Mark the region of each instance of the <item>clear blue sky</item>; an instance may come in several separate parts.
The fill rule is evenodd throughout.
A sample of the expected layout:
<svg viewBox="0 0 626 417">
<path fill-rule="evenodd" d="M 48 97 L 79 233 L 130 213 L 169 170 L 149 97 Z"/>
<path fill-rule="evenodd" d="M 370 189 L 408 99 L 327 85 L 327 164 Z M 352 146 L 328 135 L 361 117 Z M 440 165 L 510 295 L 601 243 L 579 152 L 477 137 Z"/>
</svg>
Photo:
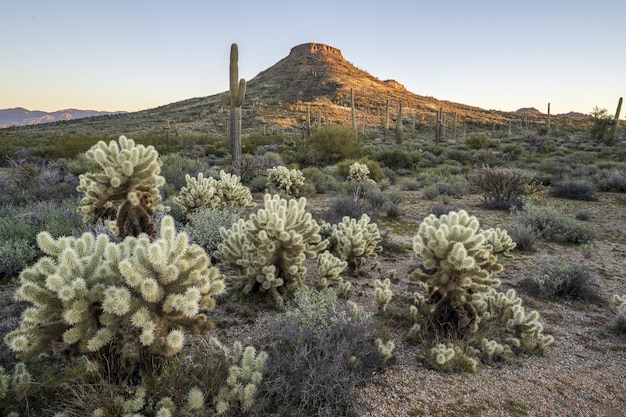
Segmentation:
<svg viewBox="0 0 626 417">
<path fill-rule="evenodd" d="M 414 93 L 490 109 L 512 111 L 522 107 L 534 107 L 545 112 L 550 101 L 552 114 L 576 111 L 589 114 L 595 106 L 608 109 L 613 115 L 619 97 L 626 95 L 626 1 L 533 0 L 527 1 L 342 0 L 309 2 L 261 0 L 220 1 L 206 0 L 107 0 L 95 1 L 2 0 L 0 7 L 0 108 L 23 107 L 32 110 L 54 111 L 67 108 L 138 111 L 190 98 L 216 94 L 228 89 L 228 64 L 230 44 L 238 43 L 240 76 L 249 80 L 288 55 L 291 47 L 308 42 L 325 43 L 340 49 L 347 60 L 379 79 L 395 79 Z"/>
</svg>

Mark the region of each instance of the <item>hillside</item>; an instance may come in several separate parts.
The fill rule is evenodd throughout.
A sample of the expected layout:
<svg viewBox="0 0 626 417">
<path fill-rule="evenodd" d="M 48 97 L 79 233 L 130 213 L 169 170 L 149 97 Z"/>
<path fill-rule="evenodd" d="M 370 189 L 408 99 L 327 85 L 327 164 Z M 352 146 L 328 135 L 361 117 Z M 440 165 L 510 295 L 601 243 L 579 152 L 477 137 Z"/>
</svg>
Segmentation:
<svg viewBox="0 0 626 417">
<path fill-rule="evenodd" d="M 243 133 L 265 129 L 279 129 L 297 132 L 310 109 L 312 119 L 320 117 L 322 123 L 350 123 L 350 89 L 353 89 L 358 124 L 369 129 L 380 129 L 385 109 L 385 101 L 389 99 L 391 122 L 395 122 L 400 101 L 403 105 L 403 119 L 405 124 L 417 123 L 430 124 L 434 122 L 436 110 L 442 109 L 450 125 L 456 113 L 457 123 L 475 123 L 505 125 L 509 123 L 544 123 L 545 115 L 487 110 L 469 105 L 444 101 L 410 92 L 401 83 L 394 80 L 380 80 L 347 61 L 340 50 L 324 44 L 306 43 L 292 48 L 290 54 L 249 81 L 243 108 Z M 153 135 L 164 135 L 168 123 L 174 135 L 189 136 L 220 135 L 225 133 L 228 113 L 220 98 L 220 93 L 210 96 L 193 98 L 147 110 L 125 114 L 109 115 L 18 128 L 0 129 L 0 137 L 10 137 L 18 134 L 33 137 L 46 136 L 51 133 L 75 135 L 80 134 L 118 135 L 123 134 L 137 138 Z M 578 119 L 564 118 L 568 124 Z"/>
</svg>

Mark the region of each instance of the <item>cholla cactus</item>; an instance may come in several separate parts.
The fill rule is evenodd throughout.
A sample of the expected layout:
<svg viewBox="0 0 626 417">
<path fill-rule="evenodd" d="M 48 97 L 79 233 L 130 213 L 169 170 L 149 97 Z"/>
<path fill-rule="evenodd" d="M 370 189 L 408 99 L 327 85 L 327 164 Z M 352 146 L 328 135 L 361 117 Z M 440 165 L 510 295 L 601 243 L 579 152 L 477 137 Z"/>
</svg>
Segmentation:
<svg viewBox="0 0 626 417">
<path fill-rule="evenodd" d="M 347 216 L 343 217 L 342 222 L 332 226 L 332 230 L 330 233 L 329 242 L 332 243 L 333 249 L 339 258 L 348 262 L 349 269 L 354 273 L 358 274 L 363 273 L 362 268 L 366 262 L 377 257 L 382 248 L 379 244 L 382 240 L 378 227 L 376 223 L 370 223 L 370 219 L 367 214 L 363 214 L 359 221 Z"/>
<path fill-rule="evenodd" d="M 277 166 L 272 168 L 267 169 L 267 186 L 271 189 L 284 192 L 290 197 L 296 197 L 299 193 L 299 188 L 304 184 L 305 178 L 300 170 L 294 169 L 289 169 L 283 166 Z"/>
<path fill-rule="evenodd" d="M 240 342 L 236 342 L 230 351 L 226 348 L 216 339 L 212 338 L 211 343 L 217 349 L 222 351 L 225 358 L 230 365 L 226 381 L 226 385 L 221 388 L 214 400 L 216 411 L 218 415 L 237 408 L 244 412 L 248 411 L 253 405 L 258 385 L 262 381 L 265 364 L 268 357 L 266 352 L 257 352 L 254 347 L 249 346 L 244 349 Z"/>
<path fill-rule="evenodd" d="M 391 340 L 385 342 L 380 338 L 376 338 L 375 342 L 378 350 L 383 360 L 383 363 L 385 363 L 392 357 L 395 347 L 395 343 Z"/>
<path fill-rule="evenodd" d="M 440 343 L 426 352 L 425 361 L 433 368 L 437 370 L 458 370 L 475 372 L 478 364 L 477 360 L 464 353 L 460 347 L 450 343 Z"/>
<path fill-rule="evenodd" d="M 543 326 L 538 320 L 540 315 L 535 311 L 527 312 L 522 303 L 522 299 L 517 296 L 514 290 L 510 289 L 505 293 L 497 292 L 494 288 L 487 292 L 478 294 L 472 299 L 478 313 L 478 323 L 480 328 L 488 329 L 488 336 L 494 338 L 490 340 L 484 339 L 477 341 L 487 362 L 492 361 L 494 357 L 506 359 L 511 359 L 516 352 L 531 353 L 536 351 L 544 352 L 546 347 L 553 341 L 553 337 L 543 333 Z"/>
<path fill-rule="evenodd" d="M 159 238 L 151 242 L 146 234 L 136 237 L 127 237 L 122 243 L 113 243 L 104 235 L 83 234 L 80 238 L 66 237 L 55 239 L 47 232 L 40 232 L 36 239 L 44 255 L 34 266 L 24 269 L 20 275 L 21 285 L 16 292 L 16 299 L 33 305 L 24 312 L 20 327 L 6 335 L 5 342 L 15 351 L 27 357 L 50 352 L 57 347 L 69 353 L 95 353 L 114 342 L 136 351 L 146 351 L 154 355 L 173 355 L 182 349 L 186 332 L 197 333 L 210 329 L 212 325 L 201 311 L 214 308 L 214 297 L 223 290 L 223 278 L 199 245 L 189 245 L 186 233 L 176 233 L 173 219 L 167 215 L 161 222 Z"/>
<path fill-rule="evenodd" d="M 327 288 L 330 283 L 338 283 L 340 286 L 343 281 L 340 275 L 347 267 L 347 262 L 338 258 L 328 251 L 324 251 L 318 255 L 317 260 L 318 270 L 320 277 L 320 287 L 323 289 Z"/>
<path fill-rule="evenodd" d="M 393 293 L 390 287 L 390 281 L 388 278 L 383 281 L 375 280 L 375 298 L 378 306 L 379 312 L 385 312 L 389 303 L 391 300 Z"/>
<path fill-rule="evenodd" d="M 305 259 L 314 259 L 326 246 L 319 233 L 320 226 L 305 209 L 306 198 L 286 200 L 277 195 L 266 194 L 264 200 L 265 208 L 251 214 L 247 220 L 242 219 L 229 229 L 221 228 L 220 233 L 223 240 L 214 254 L 226 267 L 234 269 L 238 274 L 226 277 L 229 292 L 236 297 L 255 291 L 268 292 L 278 304 L 282 303 L 284 294 L 292 292 L 303 285 L 306 272 Z"/>
<path fill-rule="evenodd" d="M 463 210 L 459 212 L 451 212 L 438 218 L 434 214 L 425 218 L 413 240 L 413 249 L 416 256 L 422 260 L 426 272 L 419 269 L 409 276 L 410 281 L 423 281 L 427 294 L 427 302 L 435 306 L 430 322 L 430 330 L 445 337 L 465 338 L 476 330 L 477 313 L 472 303 L 472 294 L 489 291 L 493 286 L 499 285 L 499 281 L 490 275 L 503 269 L 492 249 L 496 244 L 503 254 L 514 246 L 508 243 L 506 232 L 484 231 L 479 230 L 479 221 Z"/>
<path fill-rule="evenodd" d="M 157 151 L 151 146 L 136 145 L 133 140 L 120 136 L 117 142 L 112 140 L 108 145 L 104 141 L 100 141 L 86 152 L 85 156 L 99 164 L 100 172 L 82 174 L 77 190 L 84 194 L 77 210 L 86 222 L 91 221 L 116 219 L 116 224 L 111 231 L 122 236 L 135 236 L 142 232 L 155 236 L 156 229 L 152 219 L 153 212 L 166 210 L 159 202 L 161 198 L 159 189 L 166 180 L 159 175 L 161 165 Z"/>
<path fill-rule="evenodd" d="M 371 179 L 369 177 L 370 172 L 369 168 L 366 164 L 362 164 L 355 161 L 349 168 L 348 180 L 355 182 L 366 182 Z"/>
<path fill-rule="evenodd" d="M 423 260 L 423 269 L 419 269 L 409 276 L 410 280 L 419 281 L 425 295 L 416 293 L 410 311 L 413 325 L 412 336 L 426 328 L 435 339 L 451 341 L 466 340 L 470 345 L 463 351 L 456 349 L 453 355 L 451 345 L 440 345 L 424 359 L 438 369 L 444 369 L 454 364 L 453 368 L 473 368 L 466 357 L 481 355 L 487 363 L 495 358 L 510 359 L 518 352 L 542 352 L 553 340 L 551 336 L 545 335 L 537 312 L 527 313 L 512 289 L 505 294 L 497 292 L 494 288 L 500 282 L 491 275 L 502 270 L 502 265 L 497 262 L 497 255 L 507 256 L 515 245 L 505 231 L 498 229 L 480 230 L 478 220 L 464 211 L 449 213 L 438 218 L 432 215 L 424 219 L 413 242 L 414 254 Z M 420 321 L 423 314 L 425 323 Z"/>
<path fill-rule="evenodd" d="M 203 173 L 199 173 L 196 179 L 187 174 L 186 179 L 187 185 L 181 189 L 180 194 L 174 198 L 174 202 L 179 205 L 183 214 L 188 215 L 202 208 L 218 208 L 235 207 L 250 208 L 254 206 L 249 188 L 241 184 L 238 176 L 229 174 L 222 170 L 220 173 L 220 179 L 217 180 L 211 177 L 205 178 Z"/>
</svg>

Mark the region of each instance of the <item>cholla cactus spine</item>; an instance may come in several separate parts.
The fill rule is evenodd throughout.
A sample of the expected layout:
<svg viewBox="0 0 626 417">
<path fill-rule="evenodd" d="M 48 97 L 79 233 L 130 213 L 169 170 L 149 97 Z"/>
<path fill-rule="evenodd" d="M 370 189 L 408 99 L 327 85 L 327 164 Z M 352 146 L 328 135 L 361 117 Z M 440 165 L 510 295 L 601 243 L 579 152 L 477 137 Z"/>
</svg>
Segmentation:
<svg viewBox="0 0 626 417">
<path fill-rule="evenodd" d="M 87 158 L 96 162 L 100 167 L 100 172 L 82 174 L 77 190 L 83 194 L 78 211 L 86 222 L 113 218 L 117 219 L 117 227 L 111 229 L 123 236 L 139 234 L 134 231 L 126 233 L 127 222 L 126 217 L 131 216 L 133 223 L 144 222 L 152 233 L 151 215 L 156 211 L 163 211 L 167 209 L 159 204 L 160 198 L 159 188 L 165 183 L 165 179 L 160 174 L 161 165 L 157 151 L 151 146 L 136 145 L 134 141 L 121 135 L 118 140 L 109 142 L 100 141 L 85 153 Z M 119 218 L 121 207 L 125 207 L 123 218 Z"/>
<path fill-rule="evenodd" d="M 258 385 L 262 382 L 264 367 L 268 357 L 266 352 L 257 352 L 254 347 L 249 346 L 244 349 L 241 343 L 236 342 L 230 351 L 220 343 L 217 339 L 213 338 L 210 342 L 222 352 L 230 365 L 226 385 L 221 388 L 214 400 L 217 414 L 219 415 L 236 408 L 240 408 L 244 412 L 248 411 L 253 405 Z"/>
<path fill-rule="evenodd" d="M 318 255 L 317 262 L 320 279 L 320 285 L 322 289 L 327 288 L 330 283 L 337 283 L 340 285 L 343 281 L 340 275 L 347 267 L 347 262 L 338 258 L 328 251 L 324 251 Z"/>
<path fill-rule="evenodd" d="M 393 356 L 393 352 L 395 348 L 395 343 L 391 340 L 385 342 L 380 338 L 375 339 L 377 349 L 381 355 L 384 363 L 385 363 Z"/>
<path fill-rule="evenodd" d="M 369 176 L 370 172 L 369 168 L 366 164 L 362 164 L 358 162 L 354 162 L 349 168 L 348 180 L 355 182 L 365 182 L 369 180 Z"/>
</svg>

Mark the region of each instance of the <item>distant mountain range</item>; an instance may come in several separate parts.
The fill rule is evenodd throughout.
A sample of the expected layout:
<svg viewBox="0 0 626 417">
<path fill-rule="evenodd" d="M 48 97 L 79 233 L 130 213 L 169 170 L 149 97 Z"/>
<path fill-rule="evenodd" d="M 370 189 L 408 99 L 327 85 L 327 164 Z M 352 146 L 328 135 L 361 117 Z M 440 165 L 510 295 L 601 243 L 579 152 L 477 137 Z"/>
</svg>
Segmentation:
<svg viewBox="0 0 626 417">
<path fill-rule="evenodd" d="M 126 113 L 125 111 L 108 112 L 89 110 L 69 109 L 54 111 L 56 112 L 32 111 L 24 108 L 19 107 L 7 109 L 0 109 L 0 128 L 15 126 L 33 125 L 37 124 L 54 122 L 66 120 L 71 120 L 97 116 L 106 115 Z"/>
</svg>

